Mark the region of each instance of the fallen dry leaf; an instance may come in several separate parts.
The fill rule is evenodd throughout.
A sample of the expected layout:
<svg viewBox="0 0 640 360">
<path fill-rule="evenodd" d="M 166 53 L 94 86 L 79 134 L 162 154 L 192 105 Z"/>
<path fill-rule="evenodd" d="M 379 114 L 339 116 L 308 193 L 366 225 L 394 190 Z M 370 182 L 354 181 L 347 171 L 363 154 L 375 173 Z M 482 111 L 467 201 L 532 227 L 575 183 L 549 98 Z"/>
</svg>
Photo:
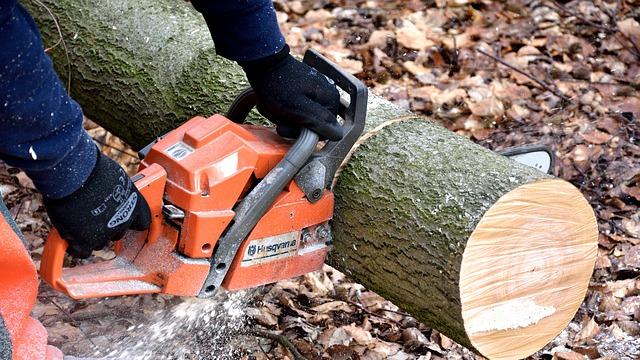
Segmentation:
<svg viewBox="0 0 640 360">
<path fill-rule="evenodd" d="M 638 219 L 626 218 L 622 221 L 624 229 L 624 230 L 627 235 L 637 238 L 640 238 L 640 222 Z"/>
<path fill-rule="evenodd" d="M 496 119 L 500 119 L 504 115 L 505 111 L 503 103 L 495 97 L 489 97 L 489 98 L 482 100 L 478 102 L 468 102 L 467 104 L 472 114 L 481 117 L 488 117 Z"/>
<path fill-rule="evenodd" d="M 637 295 L 640 291 L 640 280 L 631 279 L 609 282 L 605 283 L 605 290 L 609 292 L 614 296 L 618 298 L 624 298 L 631 295 Z"/>
<path fill-rule="evenodd" d="M 19 183 L 22 188 L 34 190 L 36 189 L 35 186 L 30 178 L 23 172 L 18 172 L 15 176 Z"/>
<path fill-rule="evenodd" d="M 593 129 L 580 133 L 583 138 L 583 139 L 590 143 L 594 144 L 599 145 L 603 144 L 611 140 L 613 136 L 607 133 Z"/>
<path fill-rule="evenodd" d="M 617 22 L 618 27 L 622 33 L 626 35 L 635 39 L 640 39 L 640 23 L 632 18 L 628 18 Z"/>
<path fill-rule="evenodd" d="M 353 340 L 353 338 L 347 330 L 343 328 L 337 328 L 332 333 L 328 341 L 327 346 L 330 347 L 337 345 L 350 345 Z"/>
<path fill-rule="evenodd" d="M 577 344 L 582 343 L 586 341 L 591 339 L 599 333 L 600 329 L 594 318 L 591 318 L 582 329 L 574 341 Z"/>
<path fill-rule="evenodd" d="M 406 343 L 411 341 L 426 344 L 429 342 L 425 335 L 418 329 L 416 328 L 407 328 L 402 331 L 402 340 Z"/>
<path fill-rule="evenodd" d="M 396 30 L 396 37 L 399 44 L 407 48 L 417 50 L 423 50 L 427 48 L 435 45 L 435 43 L 427 38 L 425 33 L 424 33 L 419 29 L 416 26 L 413 22 L 406 20 L 401 24 L 403 25 Z"/>
<path fill-rule="evenodd" d="M 350 306 L 346 302 L 342 301 L 332 301 L 314 307 L 311 309 L 319 313 L 323 313 L 332 311 L 336 311 L 351 312 L 352 310 Z"/>
<path fill-rule="evenodd" d="M 558 352 L 554 353 L 553 358 L 553 360 L 585 360 L 585 356 L 576 352 L 572 351 L 567 351 L 565 352 Z"/>
<path fill-rule="evenodd" d="M 385 48 L 389 40 L 395 38 L 394 32 L 387 30 L 376 30 L 372 32 L 367 43 L 366 42 L 366 47 L 371 48 Z"/>
<path fill-rule="evenodd" d="M 636 245 L 627 251 L 624 258 L 624 263 L 628 266 L 633 267 L 640 268 L 640 245 Z"/>
<path fill-rule="evenodd" d="M 361 345 L 368 345 L 373 342 L 373 338 L 370 332 L 358 326 L 351 324 L 353 325 L 344 326 L 342 327 L 352 338 L 355 342 Z"/>
</svg>

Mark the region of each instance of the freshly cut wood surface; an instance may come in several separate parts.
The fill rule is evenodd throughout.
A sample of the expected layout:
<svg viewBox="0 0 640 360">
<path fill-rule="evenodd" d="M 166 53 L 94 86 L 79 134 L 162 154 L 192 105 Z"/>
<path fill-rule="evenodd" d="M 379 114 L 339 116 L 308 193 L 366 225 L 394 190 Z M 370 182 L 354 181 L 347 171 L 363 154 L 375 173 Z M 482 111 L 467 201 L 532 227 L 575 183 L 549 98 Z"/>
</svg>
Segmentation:
<svg viewBox="0 0 640 360">
<path fill-rule="evenodd" d="M 462 304 L 462 313 L 468 337 L 475 348 L 488 357 L 494 359 L 516 359 L 530 355 L 552 340 L 571 320 L 584 298 L 597 254 L 597 243 L 596 220 L 592 209 L 578 190 L 566 182 L 555 179 L 547 179 L 521 186 L 503 196 L 486 212 L 469 239 L 463 255 L 460 274 L 460 296 Z"/>
</svg>

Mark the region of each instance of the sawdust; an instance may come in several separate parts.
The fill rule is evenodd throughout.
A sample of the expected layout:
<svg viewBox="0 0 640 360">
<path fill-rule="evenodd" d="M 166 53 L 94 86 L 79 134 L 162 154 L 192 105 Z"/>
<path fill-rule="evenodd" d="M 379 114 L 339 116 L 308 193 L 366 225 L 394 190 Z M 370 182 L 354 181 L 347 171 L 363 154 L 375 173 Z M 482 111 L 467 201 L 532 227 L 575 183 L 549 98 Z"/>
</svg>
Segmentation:
<svg viewBox="0 0 640 360">
<path fill-rule="evenodd" d="M 251 291 L 231 293 L 221 293 L 210 299 L 190 298 L 168 310 L 160 311 L 146 323 L 132 326 L 128 329 L 129 333 L 127 338 L 120 342 L 113 344 L 106 359 L 238 359 L 241 355 L 240 350 L 242 341 L 240 334 L 246 325 L 245 313 L 251 298 Z"/>
<path fill-rule="evenodd" d="M 527 327 L 537 323 L 542 319 L 555 313 L 556 309 L 552 306 L 542 306 L 537 304 L 531 300 L 519 300 L 508 301 L 485 311 L 474 318 L 465 326 L 468 333 L 473 334 L 489 331 L 514 329 Z"/>
</svg>

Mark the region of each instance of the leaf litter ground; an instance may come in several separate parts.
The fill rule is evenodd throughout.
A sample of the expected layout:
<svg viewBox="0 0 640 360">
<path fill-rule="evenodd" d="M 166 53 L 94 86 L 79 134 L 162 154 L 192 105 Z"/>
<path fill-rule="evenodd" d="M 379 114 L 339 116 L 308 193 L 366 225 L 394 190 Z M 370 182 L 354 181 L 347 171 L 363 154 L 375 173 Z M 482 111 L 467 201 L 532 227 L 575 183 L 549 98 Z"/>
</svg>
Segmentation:
<svg viewBox="0 0 640 360">
<path fill-rule="evenodd" d="M 534 359 L 640 359 L 640 137 L 640 1 L 510 1 L 430 0 L 386 1 L 326 0 L 291 1 L 275 0 L 279 21 L 293 50 L 300 54 L 310 46 L 320 50 L 395 104 L 427 116 L 489 148 L 498 149 L 516 145 L 536 143 L 551 145 L 558 159 L 554 173 L 576 185 L 590 201 L 598 216 L 600 231 L 598 258 L 587 296 L 573 322 Z M 260 328 L 286 339 L 307 359 L 473 359 L 477 356 L 409 316 L 389 302 L 345 278 L 342 274 L 326 266 L 323 271 L 240 294 L 222 294 L 218 301 L 186 300 L 167 296 L 151 295 L 74 302 L 43 285 L 33 314 L 47 326 L 51 342 L 72 356 L 129 359 L 293 359 L 294 355 L 278 341 L 245 333 Z M 38 266 L 49 223 L 41 199 L 26 176 L 15 169 L 0 167 L 0 191 L 29 242 L 29 250 Z M 138 159 L 122 142 L 88 120 L 87 128 L 103 150 L 133 173 Z M 108 251 L 101 251 L 96 258 L 114 256 Z"/>
</svg>

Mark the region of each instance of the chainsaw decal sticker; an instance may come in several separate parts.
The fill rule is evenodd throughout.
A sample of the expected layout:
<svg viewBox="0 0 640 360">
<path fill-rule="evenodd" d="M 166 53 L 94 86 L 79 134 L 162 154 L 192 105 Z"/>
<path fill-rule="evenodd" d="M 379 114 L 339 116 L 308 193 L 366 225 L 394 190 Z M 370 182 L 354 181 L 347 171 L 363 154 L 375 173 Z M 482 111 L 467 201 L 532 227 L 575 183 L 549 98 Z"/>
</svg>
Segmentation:
<svg viewBox="0 0 640 360">
<path fill-rule="evenodd" d="M 181 160 L 185 158 L 189 155 L 194 152 L 193 148 L 183 142 L 178 142 L 168 148 L 165 152 L 168 156 L 176 160 Z"/>
<path fill-rule="evenodd" d="M 238 152 L 234 152 L 226 157 L 215 164 L 215 166 L 220 172 L 223 177 L 229 177 L 233 174 L 238 171 L 239 156 Z"/>
<path fill-rule="evenodd" d="M 272 261 L 296 255 L 297 243 L 301 232 L 292 232 L 285 234 L 251 241 L 247 247 L 244 253 L 243 259 L 241 263 L 241 267 L 245 267 Z"/>
</svg>

